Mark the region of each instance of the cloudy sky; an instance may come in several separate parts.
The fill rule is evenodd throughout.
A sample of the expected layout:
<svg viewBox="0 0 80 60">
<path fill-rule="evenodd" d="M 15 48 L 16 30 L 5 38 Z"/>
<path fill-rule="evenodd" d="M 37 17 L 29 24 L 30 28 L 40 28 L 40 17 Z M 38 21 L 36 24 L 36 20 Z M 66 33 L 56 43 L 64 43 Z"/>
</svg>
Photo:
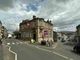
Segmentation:
<svg viewBox="0 0 80 60">
<path fill-rule="evenodd" d="M 0 0 L 0 19 L 5 27 L 10 31 L 13 31 L 18 29 L 18 26 L 21 21 L 25 19 L 31 19 L 33 15 L 35 15 L 39 17 L 41 17 L 45 19 L 49 19 L 53 21 L 52 22 L 54 26 L 54 27 L 53 29 L 57 31 L 73 31 L 77 30 L 75 28 L 79 23 L 80 25 L 80 0 Z"/>
</svg>

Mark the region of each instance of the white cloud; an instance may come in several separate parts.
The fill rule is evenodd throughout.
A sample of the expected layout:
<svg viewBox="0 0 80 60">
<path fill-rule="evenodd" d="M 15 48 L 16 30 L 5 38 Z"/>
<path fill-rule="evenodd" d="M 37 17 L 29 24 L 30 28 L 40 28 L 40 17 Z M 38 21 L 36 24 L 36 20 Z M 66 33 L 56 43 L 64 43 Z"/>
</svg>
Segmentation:
<svg viewBox="0 0 80 60">
<path fill-rule="evenodd" d="M 75 30 L 75 25 L 76 27 L 79 23 L 80 25 L 80 16 L 79 18 L 80 14 L 80 0 L 33 0 L 35 1 L 31 0 L 20 0 L 22 1 L 18 0 L 17 0 L 15 4 L 11 4 L 15 6 L 14 7 L 10 9 L 9 8 L 7 12 L 5 11 L 0 11 L 0 15 L 1 13 L 0 18 L 0 19 L 4 21 L 6 24 L 7 27 L 8 24 L 7 23 L 11 23 L 15 25 L 18 26 L 18 25 L 15 24 L 18 24 L 22 21 L 20 20 L 27 19 L 31 19 L 32 15 L 36 15 L 40 17 L 42 17 L 46 19 L 50 19 L 53 21 L 54 27 L 53 29 L 57 30 L 56 29 L 60 31 L 61 30 Z M 34 10 L 27 11 L 28 7 L 27 9 L 27 5 L 29 5 L 30 4 L 34 4 L 38 5 L 37 8 L 38 6 L 38 10 L 36 11 L 32 11 Z M 71 29 L 70 26 L 71 26 L 74 25 Z M 12 29 L 14 28 L 15 29 L 14 25 Z M 19 27 L 15 27 L 17 28 Z M 13 20 L 13 23 L 12 22 Z"/>
<path fill-rule="evenodd" d="M 58 2 L 58 3 L 55 1 L 53 2 L 53 1 L 50 1 L 50 0 L 48 1 L 48 3 L 45 4 L 45 5 L 43 5 L 43 8 L 41 9 L 40 14 L 41 12 L 44 12 L 44 14 L 43 13 L 40 15 L 45 16 L 45 17 L 50 18 L 53 20 L 54 26 L 56 26 L 56 27 L 61 27 L 64 26 L 62 29 L 59 30 L 72 30 L 72 31 L 75 31 L 75 26 L 70 29 L 70 25 L 75 24 L 77 25 L 80 24 L 80 19 L 79 16 L 80 16 L 80 11 L 79 11 L 80 10 L 80 4 L 79 3 L 80 3 L 80 1 L 79 0 L 70 0 L 70 1 L 66 1 L 66 4 L 64 4 L 63 2 Z M 78 21 L 79 23 L 75 22 Z M 65 27 L 65 26 L 68 26 L 68 27 Z M 54 7 L 54 6 L 56 6 Z M 48 5 L 49 4 L 49 5 Z M 42 14 L 43 14 L 43 15 Z M 69 25 L 69 26 L 68 25 Z"/>
</svg>

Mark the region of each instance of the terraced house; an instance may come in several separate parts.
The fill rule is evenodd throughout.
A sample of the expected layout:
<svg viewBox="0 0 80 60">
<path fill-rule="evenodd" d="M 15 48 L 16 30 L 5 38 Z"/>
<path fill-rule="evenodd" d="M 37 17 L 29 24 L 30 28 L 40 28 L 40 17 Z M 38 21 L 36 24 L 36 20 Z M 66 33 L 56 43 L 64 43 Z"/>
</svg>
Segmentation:
<svg viewBox="0 0 80 60">
<path fill-rule="evenodd" d="M 76 34 L 78 42 L 80 42 L 80 25 L 79 25 L 75 28 L 77 29 Z"/>
<path fill-rule="evenodd" d="M 6 28 L 3 26 L 1 20 L 0 22 L 0 39 L 5 38 L 7 38 L 8 33 Z"/>
<path fill-rule="evenodd" d="M 53 23 L 52 25 L 51 21 L 47 20 L 46 22 L 43 18 L 39 18 L 35 16 L 34 15 L 32 20 L 27 20 L 29 19 L 23 20 L 20 24 L 20 28 L 21 38 L 25 40 L 29 40 L 33 39 L 34 41 L 41 42 L 42 40 L 49 41 L 53 41 Z"/>
</svg>

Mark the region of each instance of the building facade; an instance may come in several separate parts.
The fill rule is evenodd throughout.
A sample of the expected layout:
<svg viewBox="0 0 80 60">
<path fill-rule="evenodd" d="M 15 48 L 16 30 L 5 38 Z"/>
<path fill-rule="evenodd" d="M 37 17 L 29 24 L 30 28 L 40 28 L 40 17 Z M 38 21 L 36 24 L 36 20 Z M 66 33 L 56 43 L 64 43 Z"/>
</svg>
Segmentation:
<svg viewBox="0 0 80 60">
<path fill-rule="evenodd" d="M 51 21 L 47 20 L 49 21 L 44 21 L 44 19 L 42 18 L 38 18 L 35 16 L 34 15 L 32 20 L 23 20 L 20 24 L 20 29 L 21 37 L 22 39 L 31 40 L 32 39 L 36 41 L 41 42 L 43 40 L 48 41 L 46 40 L 50 41 L 53 41 L 53 23 L 52 25 Z"/>
<path fill-rule="evenodd" d="M 58 35 L 58 40 L 67 40 L 67 35 L 63 32 L 59 32 L 57 33 Z"/>
<path fill-rule="evenodd" d="M 77 41 L 80 42 L 80 25 L 79 25 L 75 28 L 77 29 L 76 33 Z"/>
<path fill-rule="evenodd" d="M 0 20 L 0 39 L 2 39 L 2 34 L 3 36 L 2 32 L 3 28 L 2 30 L 2 22 Z"/>
<path fill-rule="evenodd" d="M 62 38 L 63 36 L 64 40 L 73 40 L 75 36 L 75 32 L 73 31 L 61 31 L 63 32 L 58 32 L 58 38 Z"/>
<path fill-rule="evenodd" d="M 0 20 L 0 39 L 5 38 L 7 38 L 8 33 L 6 28 L 3 26 L 2 27 L 2 22 Z"/>
<path fill-rule="evenodd" d="M 53 31 L 53 36 L 54 42 L 57 42 L 58 38 L 57 40 L 58 37 L 57 32 Z"/>
<path fill-rule="evenodd" d="M 3 38 L 7 38 L 8 37 L 8 33 L 7 29 L 3 26 Z"/>
</svg>

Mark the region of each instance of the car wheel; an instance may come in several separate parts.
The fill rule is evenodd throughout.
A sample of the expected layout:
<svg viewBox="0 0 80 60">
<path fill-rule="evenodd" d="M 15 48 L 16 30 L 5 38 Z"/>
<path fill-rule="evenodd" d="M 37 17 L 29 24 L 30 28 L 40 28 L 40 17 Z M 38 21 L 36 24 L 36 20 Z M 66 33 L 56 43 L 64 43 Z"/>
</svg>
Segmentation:
<svg viewBox="0 0 80 60">
<path fill-rule="evenodd" d="M 74 46 L 73 51 L 76 52 L 77 52 L 77 50 Z"/>
<path fill-rule="evenodd" d="M 75 50 L 74 48 L 74 52 L 77 52 L 76 48 Z"/>
</svg>

